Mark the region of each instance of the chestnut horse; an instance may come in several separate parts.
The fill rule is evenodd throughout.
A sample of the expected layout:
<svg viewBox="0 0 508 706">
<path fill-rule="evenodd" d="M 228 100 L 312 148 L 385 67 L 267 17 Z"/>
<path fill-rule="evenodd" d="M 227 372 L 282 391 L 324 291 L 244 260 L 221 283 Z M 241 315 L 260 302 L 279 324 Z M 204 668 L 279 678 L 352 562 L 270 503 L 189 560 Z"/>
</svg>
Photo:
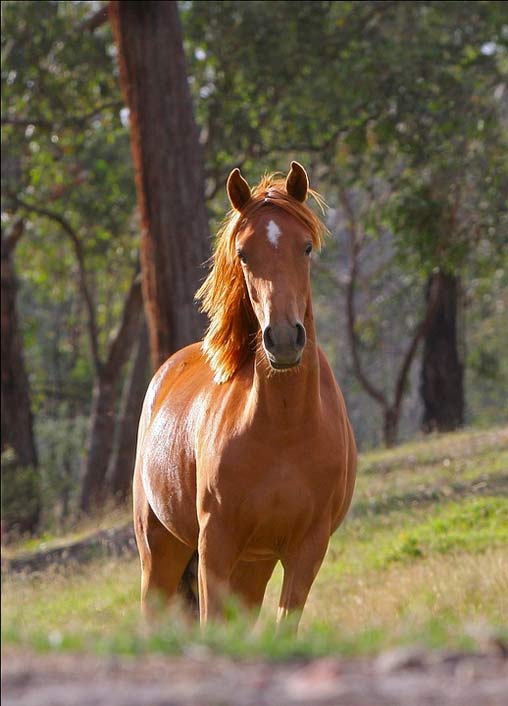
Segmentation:
<svg viewBox="0 0 508 706">
<path fill-rule="evenodd" d="M 134 522 L 142 569 L 142 606 L 146 612 L 155 594 L 171 600 L 197 550 L 200 622 L 221 615 L 225 595 L 234 594 L 251 610 L 258 610 L 276 563 L 282 561 L 284 576 L 277 621 L 293 613 L 299 618 L 333 533 L 344 518 L 350 504 L 355 480 L 356 446 L 342 395 L 323 352 L 317 345 L 310 289 L 311 251 L 320 247 L 326 228 L 304 202 L 309 192 L 319 200 L 319 196 L 309 189 L 307 175 L 302 166 L 293 161 L 286 181 L 266 176 L 252 192 L 237 168 L 228 176 L 227 191 L 233 208 L 220 231 L 210 273 L 197 294 L 211 322 L 204 341 L 186 347 L 170 357 L 154 376 L 147 393 L 140 420 L 134 484 Z"/>
</svg>

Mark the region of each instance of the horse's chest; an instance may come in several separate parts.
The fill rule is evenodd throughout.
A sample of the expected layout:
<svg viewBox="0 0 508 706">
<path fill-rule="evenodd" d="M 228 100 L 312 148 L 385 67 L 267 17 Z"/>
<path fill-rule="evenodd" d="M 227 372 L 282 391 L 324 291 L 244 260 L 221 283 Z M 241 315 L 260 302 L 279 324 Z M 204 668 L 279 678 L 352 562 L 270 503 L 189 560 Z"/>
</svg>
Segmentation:
<svg viewBox="0 0 508 706">
<path fill-rule="evenodd" d="M 339 479 L 337 468 L 328 470 L 320 463 L 318 454 L 304 453 L 304 449 L 298 448 L 294 454 L 279 449 L 261 453 L 259 449 L 252 448 L 240 458 L 222 458 L 213 473 L 209 474 L 206 483 L 198 483 L 199 491 L 198 505 L 224 527 L 235 527 L 235 534 L 249 556 L 260 556 L 264 554 L 277 554 L 290 543 L 306 535 L 316 522 L 326 522 L 326 516 L 333 512 L 331 500 Z"/>
<path fill-rule="evenodd" d="M 246 482 L 236 499 L 222 508 L 217 508 L 219 515 L 223 513 L 224 524 L 237 527 L 238 538 L 244 553 L 252 557 L 268 554 L 278 554 L 289 544 L 300 536 L 304 536 L 313 522 L 317 503 L 315 494 L 299 476 L 292 465 L 282 462 L 272 466 L 269 473 L 256 475 L 250 483 Z"/>
</svg>

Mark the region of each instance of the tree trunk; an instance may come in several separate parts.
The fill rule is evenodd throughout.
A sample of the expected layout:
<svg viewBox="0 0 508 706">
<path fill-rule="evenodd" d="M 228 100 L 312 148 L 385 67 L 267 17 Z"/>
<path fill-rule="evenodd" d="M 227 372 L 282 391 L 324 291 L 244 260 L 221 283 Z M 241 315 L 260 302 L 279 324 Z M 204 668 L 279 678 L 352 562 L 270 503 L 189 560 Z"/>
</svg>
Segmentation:
<svg viewBox="0 0 508 706">
<path fill-rule="evenodd" d="M 173 1 L 120 2 L 112 0 L 109 13 L 118 50 L 121 86 L 130 112 L 131 139 L 142 228 L 141 237 L 141 258 L 143 289 L 153 366 L 157 368 L 174 351 L 202 337 L 204 322 L 194 303 L 194 294 L 202 277 L 202 265 L 208 256 L 208 222 L 205 202 L 202 160 L 187 77 L 177 3 Z"/>
<path fill-rule="evenodd" d="M 429 277 L 426 294 L 427 299 L 432 288 L 437 284 L 436 292 L 438 298 L 433 318 L 425 333 L 421 382 L 421 394 L 424 406 L 422 429 L 426 432 L 438 431 L 442 432 L 454 430 L 461 426 L 464 420 L 463 366 L 459 357 L 457 339 L 458 277 L 439 271 Z"/>
<path fill-rule="evenodd" d="M 16 300 L 17 286 L 13 258 L 14 248 L 23 231 L 23 221 L 17 221 L 9 237 L 1 236 L 1 441 L 2 452 L 11 447 L 15 457 L 2 463 L 2 529 L 8 535 L 14 531 L 21 533 L 33 533 L 38 527 L 40 516 L 40 496 L 38 472 L 38 461 L 33 429 L 33 420 L 30 403 L 29 384 L 24 362 L 22 338 L 19 330 Z"/>
<path fill-rule="evenodd" d="M 130 492 L 135 459 L 137 431 L 141 409 L 147 385 L 147 378 L 149 354 L 148 334 L 144 318 L 140 327 L 138 342 L 134 350 L 134 358 L 130 373 L 125 383 L 118 422 L 118 432 L 115 447 L 111 458 L 107 475 L 110 495 L 121 504 L 126 500 Z"/>
<path fill-rule="evenodd" d="M 104 481 L 112 448 L 115 418 L 116 389 L 118 382 L 119 369 L 112 376 L 101 374 L 95 380 L 90 418 L 90 425 L 85 454 L 83 461 L 81 499 L 80 508 L 84 513 L 89 513 L 104 504 L 105 497 L 104 488 Z"/>
<path fill-rule="evenodd" d="M 128 359 L 138 330 L 142 309 L 142 302 L 139 278 L 135 278 L 126 299 L 119 329 L 109 346 L 107 360 L 98 370 L 94 387 L 88 439 L 81 472 L 82 480 L 80 510 L 85 513 L 89 513 L 103 505 L 106 498 L 105 478 L 113 446 L 118 387 L 123 367 Z"/>
<path fill-rule="evenodd" d="M 390 448 L 394 447 L 397 441 L 398 429 L 400 417 L 400 409 L 389 407 L 383 409 L 383 437 L 386 448 Z"/>
</svg>

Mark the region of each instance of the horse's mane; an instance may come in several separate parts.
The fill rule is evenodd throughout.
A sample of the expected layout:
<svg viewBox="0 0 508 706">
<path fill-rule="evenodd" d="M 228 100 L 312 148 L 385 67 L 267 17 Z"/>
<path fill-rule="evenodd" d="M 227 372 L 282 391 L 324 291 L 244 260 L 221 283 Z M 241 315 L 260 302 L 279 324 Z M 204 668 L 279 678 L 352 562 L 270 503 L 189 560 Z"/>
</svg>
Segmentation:
<svg viewBox="0 0 508 706">
<path fill-rule="evenodd" d="M 232 209 L 226 216 L 218 232 L 215 251 L 212 260 L 212 266 L 208 276 L 195 295 L 201 303 L 201 310 L 207 314 L 210 322 L 202 346 L 206 357 L 214 373 L 215 382 L 220 383 L 228 381 L 255 350 L 255 341 L 258 324 L 249 299 L 240 262 L 236 252 L 236 237 L 243 224 L 267 204 L 278 206 L 298 219 L 308 228 L 315 249 L 320 250 L 326 230 L 324 225 L 308 206 L 289 195 L 285 187 L 285 181 L 276 174 L 264 176 L 259 184 L 251 190 L 251 198 L 241 213 Z M 317 192 L 309 189 L 309 193 L 322 208 L 324 202 Z"/>
</svg>

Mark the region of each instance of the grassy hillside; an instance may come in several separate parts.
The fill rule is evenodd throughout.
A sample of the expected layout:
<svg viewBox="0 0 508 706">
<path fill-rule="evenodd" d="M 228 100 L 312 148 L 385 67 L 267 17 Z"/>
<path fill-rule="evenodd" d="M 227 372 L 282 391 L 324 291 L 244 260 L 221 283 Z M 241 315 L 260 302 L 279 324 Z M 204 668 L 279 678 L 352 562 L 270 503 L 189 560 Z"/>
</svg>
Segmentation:
<svg viewBox="0 0 508 706">
<path fill-rule="evenodd" d="M 232 607 L 232 619 L 227 626 L 217 626 L 203 635 L 183 624 L 176 613 L 154 632 L 149 632 L 138 621 L 139 572 L 137 560 L 103 560 L 75 570 L 49 570 L 39 575 L 4 576 L 2 611 L 2 637 L 5 644 L 33 646 L 43 649 L 75 649 L 108 652 L 181 651 L 199 643 L 233 654 L 267 653 L 273 656 L 334 651 L 350 654 L 372 653 L 393 645 L 416 643 L 428 646 L 473 647 L 484 638 L 508 637 L 508 427 L 487 432 L 470 431 L 427 439 L 392 450 L 369 453 L 361 458 L 354 503 L 346 524 L 334 536 L 326 559 L 309 598 L 298 643 L 286 636 L 274 639 L 273 625 L 281 576 L 277 571 L 270 584 L 260 627 L 253 636 Z"/>
</svg>

